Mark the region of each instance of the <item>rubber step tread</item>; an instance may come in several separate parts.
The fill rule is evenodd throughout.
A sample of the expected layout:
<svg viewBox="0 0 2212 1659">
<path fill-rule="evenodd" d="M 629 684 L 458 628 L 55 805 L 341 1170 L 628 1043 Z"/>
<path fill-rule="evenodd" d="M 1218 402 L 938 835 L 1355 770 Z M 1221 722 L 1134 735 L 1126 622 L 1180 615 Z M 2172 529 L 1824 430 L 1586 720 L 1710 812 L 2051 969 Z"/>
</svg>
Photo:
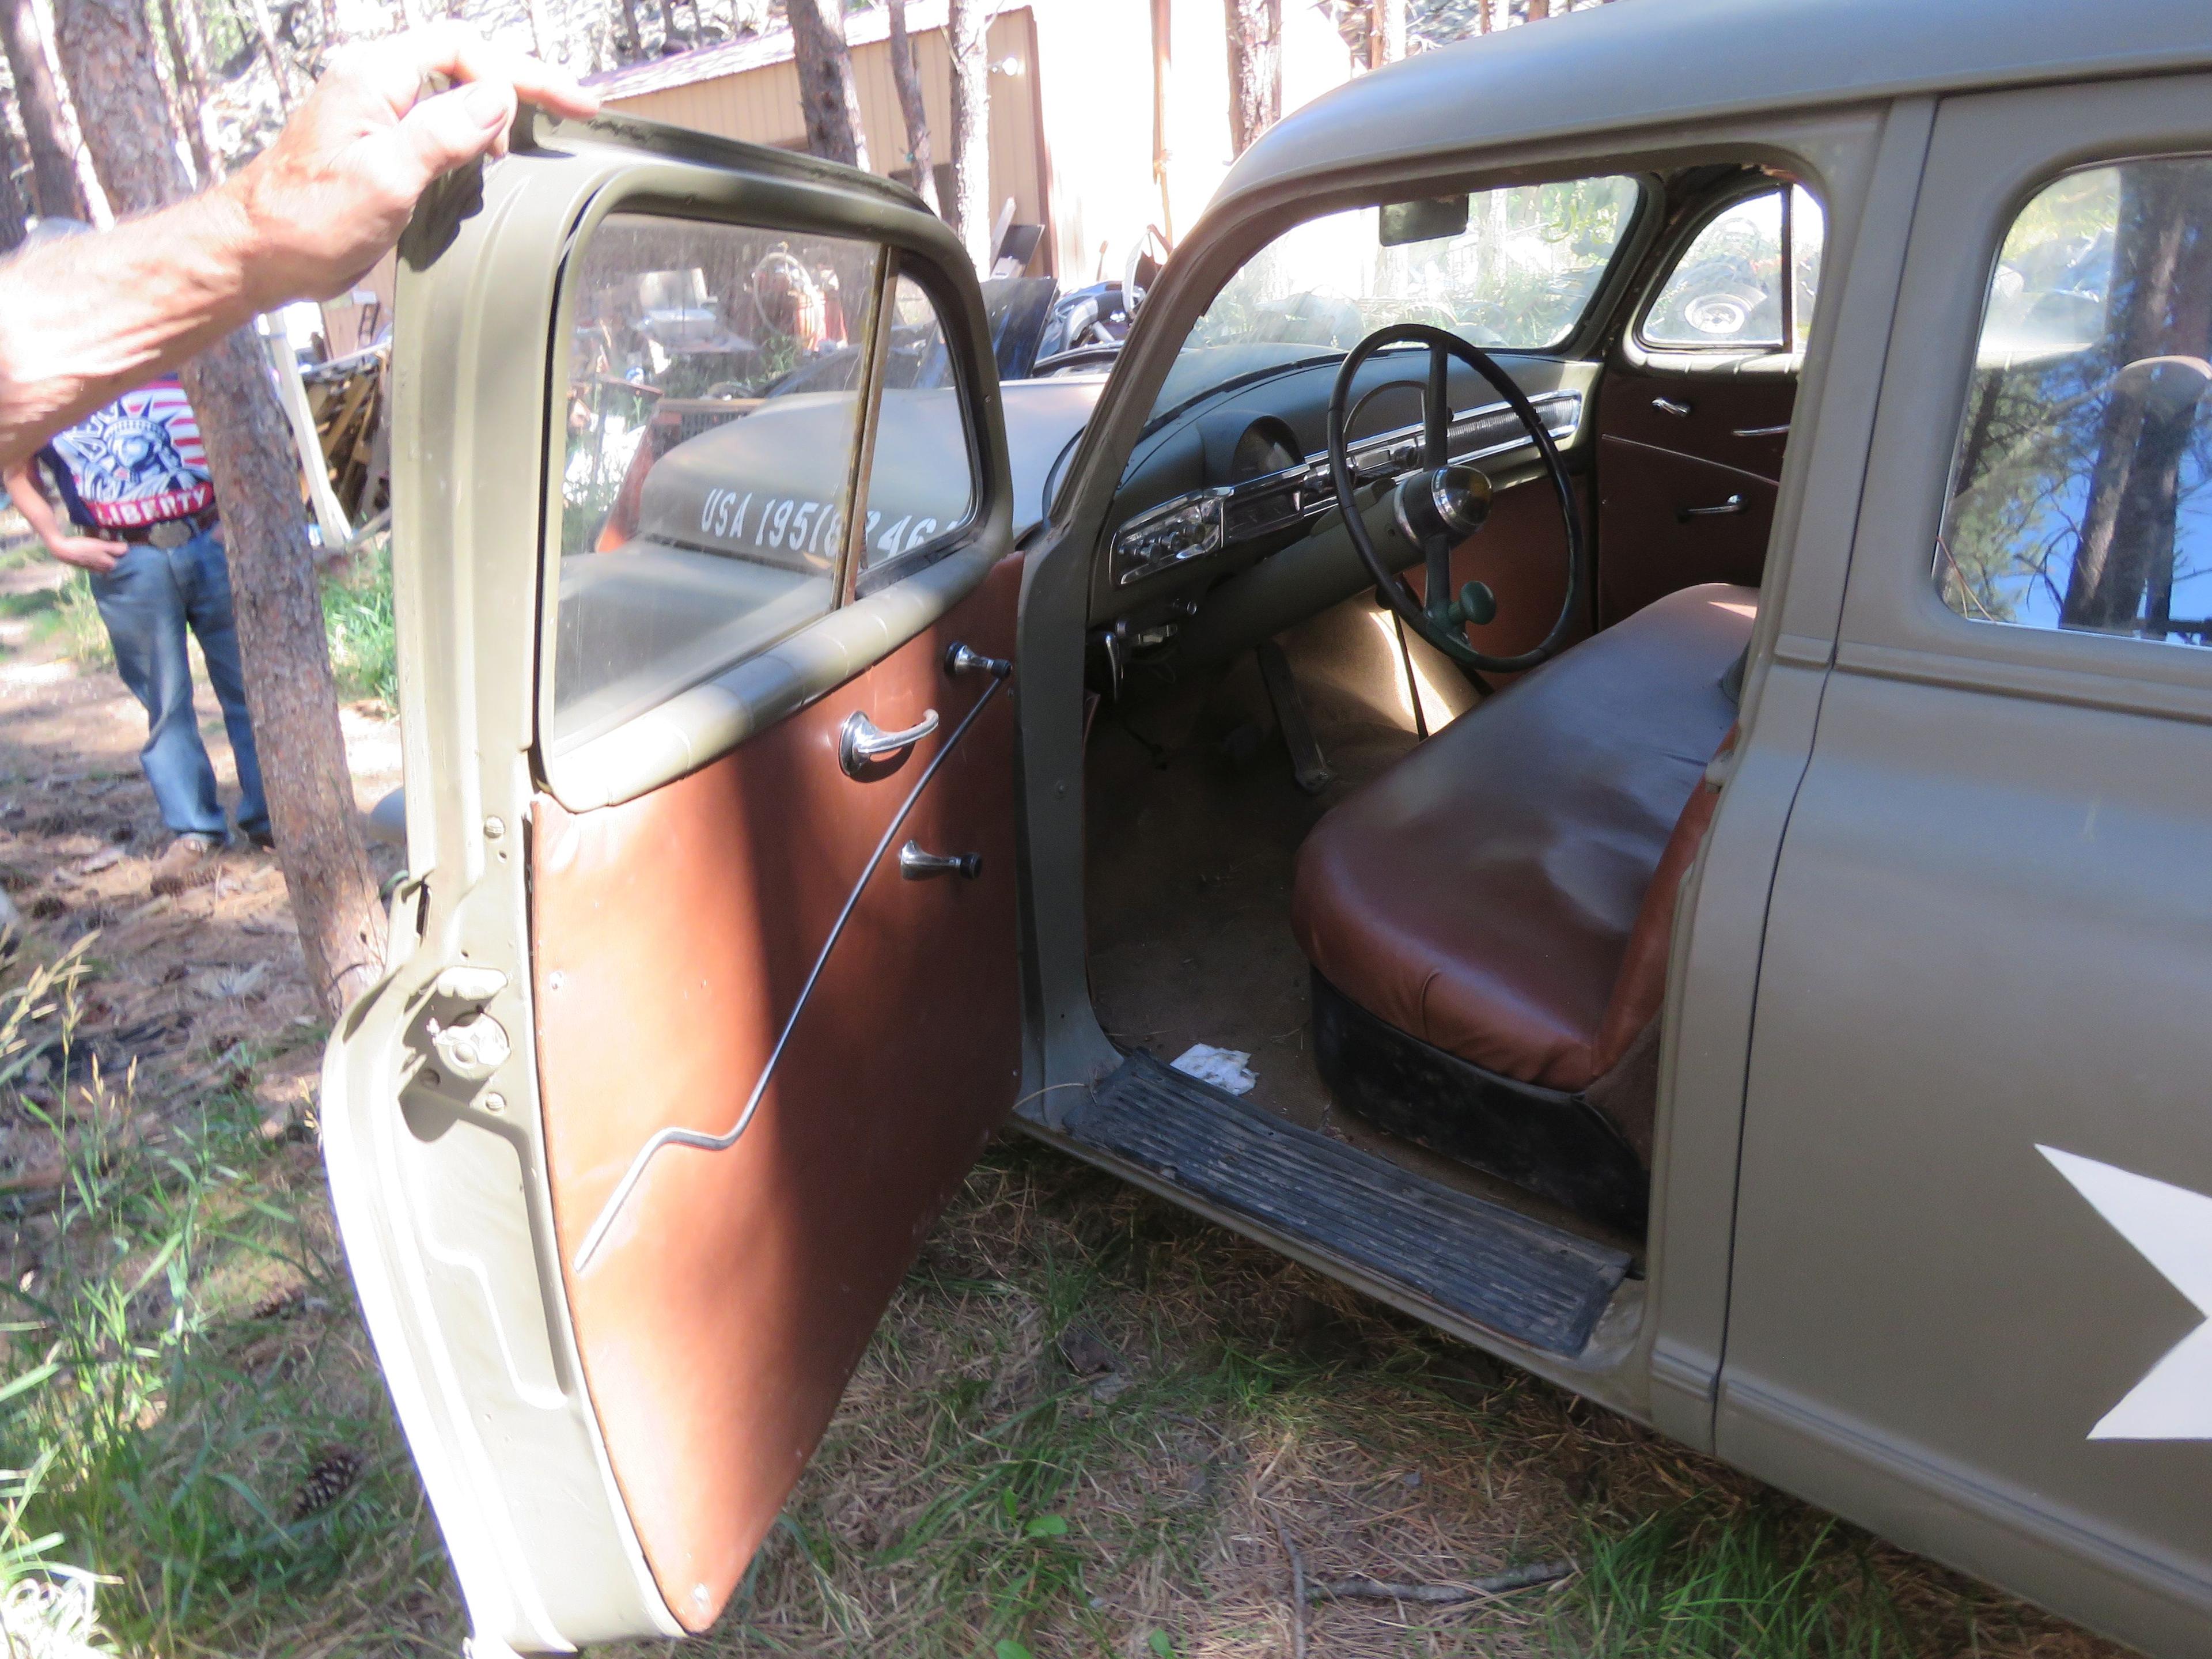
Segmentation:
<svg viewBox="0 0 2212 1659">
<path fill-rule="evenodd" d="M 1632 1263 L 1628 1255 L 1414 1175 L 1360 1149 L 1292 1124 L 1174 1069 L 1141 1050 L 1091 1089 L 1065 1121 L 1062 1133 L 1267 1227 L 1413 1291 L 1476 1324 L 1535 1348 L 1561 1355 L 1579 1352 Z"/>
</svg>

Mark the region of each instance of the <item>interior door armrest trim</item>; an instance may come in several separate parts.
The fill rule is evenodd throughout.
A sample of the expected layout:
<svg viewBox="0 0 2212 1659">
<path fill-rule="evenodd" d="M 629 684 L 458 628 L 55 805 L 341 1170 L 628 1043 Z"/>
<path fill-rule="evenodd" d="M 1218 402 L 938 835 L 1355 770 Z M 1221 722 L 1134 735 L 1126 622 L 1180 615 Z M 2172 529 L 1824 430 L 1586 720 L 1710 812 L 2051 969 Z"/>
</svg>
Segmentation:
<svg viewBox="0 0 2212 1659">
<path fill-rule="evenodd" d="M 980 584 L 996 563 L 1005 538 L 986 525 L 976 541 L 883 590 L 851 602 L 775 644 L 615 728 L 568 750 L 544 753 L 542 768 L 546 788 L 565 809 L 577 812 L 628 801 L 685 775 L 778 720 L 824 696 L 939 621 Z"/>
</svg>

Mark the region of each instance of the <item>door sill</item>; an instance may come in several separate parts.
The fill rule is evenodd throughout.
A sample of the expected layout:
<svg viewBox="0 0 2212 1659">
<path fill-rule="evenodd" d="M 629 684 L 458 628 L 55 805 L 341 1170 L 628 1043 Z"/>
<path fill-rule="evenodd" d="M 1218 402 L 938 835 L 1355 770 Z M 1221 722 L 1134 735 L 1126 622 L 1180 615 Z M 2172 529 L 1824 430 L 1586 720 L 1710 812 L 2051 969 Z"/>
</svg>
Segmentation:
<svg viewBox="0 0 2212 1659">
<path fill-rule="evenodd" d="M 1284 1121 L 1138 1052 L 1089 1091 L 1054 1127 L 1030 1107 L 1016 1113 L 1021 1126 L 1048 1141 L 1249 1235 L 1431 1323 L 1490 1346 L 1498 1340 L 1557 1359 L 1592 1361 L 1601 1322 L 1629 1278 L 1632 1255 L 1419 1176 L 1363 1150 Z"/>
</svg>

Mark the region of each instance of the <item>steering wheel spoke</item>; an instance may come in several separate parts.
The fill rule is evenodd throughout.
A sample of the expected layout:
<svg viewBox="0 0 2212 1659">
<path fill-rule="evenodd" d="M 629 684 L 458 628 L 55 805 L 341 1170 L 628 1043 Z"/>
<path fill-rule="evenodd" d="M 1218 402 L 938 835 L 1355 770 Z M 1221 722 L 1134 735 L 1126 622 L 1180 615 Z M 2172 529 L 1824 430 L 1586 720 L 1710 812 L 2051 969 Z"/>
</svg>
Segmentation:
<svg viewBox="0 0 2212 1659">
<path fill-rule="evenodd" d="M 1449 353 L 1441 344 L 1431 343 L 1428 374 L 1423 407 L 1423 465 L 1431 472 L 1445 466 L 1449 460 L 1449 437 L 1452 412 L 1449 401 Z"/>
<path fill-rule="evenodd" d="M 1345 514 L 1346 529 L 1385 604 L 1432 645 L 1470 668 L 1489 672 L 1515 672 L 1535 666 L 1564 649 L 1581 608 L 1588 579 L 1588 544 L 1576 494 L 1556 442 L 1528 397 L 1488 353 L 1443 329 L 1409 322 L 1378 329 L 1346 354 L 1334 386 L 1328 412 L 1328 460 L 1338 501 L 1353 504 Z M 1489 502 L 1489 481 L 1472 467 L 1452 465 L 1449 453 L 1452 413 L 1449 392 L 1449 366 L 1455 356 L 1497 391 L 1528 434 L 1555 490 L 1565 526 L 1568 572 L 1561 608 L 1543 641 L 1528 651 L 1502 658 L 1480 650 L 1468 641 L 1464 629 L 1495 616 L 1495 598 L 1484 584 L 1471 582 L 1455 596 L 1449 570 L 1452 550 L 1480 527 Z M 1358 505 L 1347 432 L 1358 371 L 1380 350 L 1399 344 L 1422 344 L 1428 356 L 1422 435 L 1423 471 L 1400 483 L 1395 514 L 1401 532 L 1418 545 L 1425 566 L 1425 592 L 1419 600 L 1380 553 Z"/>
</svg>

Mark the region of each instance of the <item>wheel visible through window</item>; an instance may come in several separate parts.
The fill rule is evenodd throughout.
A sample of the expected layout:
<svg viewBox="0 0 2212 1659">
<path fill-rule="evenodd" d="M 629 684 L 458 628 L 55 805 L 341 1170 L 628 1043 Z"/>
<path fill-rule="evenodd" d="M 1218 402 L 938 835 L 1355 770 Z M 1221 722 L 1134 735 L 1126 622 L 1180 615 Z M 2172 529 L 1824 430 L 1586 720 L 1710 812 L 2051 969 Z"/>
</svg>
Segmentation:
<svg viewBox="0 0 2212 1659">
<path fill-rule="evenodd" d="M 1825 240 L 1825 218 L 1819 202 L 1803 185 L 1767 190 L 1731 203 L 1709 220 L 1680 255 L 1640 324 L 1638 338 L 1647 347 L 1662 349 L 1802 349 L 1808 338 Z M 1785 264 L 1792 275 L 1787 285 L 1781 278 Z"/>
<path fill-rule="evenodd" d="M 2044 188 L 2021 210 L 2003 244 L 1989 292 L 1933 574 L 1946 605 L 1968 619 L 2202 646 L 2212 639 L 2212 410 L 2205 396 L 2212 369 L 2212 157 L 2135 161 L 2073 173 Z"/>
</svg>

